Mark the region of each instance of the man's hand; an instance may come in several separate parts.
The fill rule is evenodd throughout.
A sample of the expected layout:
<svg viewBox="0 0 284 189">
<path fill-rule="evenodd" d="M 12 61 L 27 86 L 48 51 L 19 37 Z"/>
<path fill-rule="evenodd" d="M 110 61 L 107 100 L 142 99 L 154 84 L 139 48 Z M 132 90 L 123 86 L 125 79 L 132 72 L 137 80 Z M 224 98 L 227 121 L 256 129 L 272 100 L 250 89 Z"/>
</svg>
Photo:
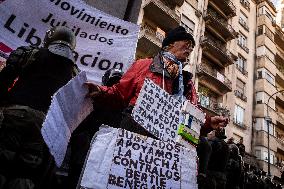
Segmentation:
<svg viewBox="0 0 284 189">
<path fill-rule="evenodd" d="M 93 98 L 98 96 L 102 94 L 102 92 L 98 85 L 95 84 L 90 82 L 85 82 L 87 83 L 83 83 L 88 87 L 89 91 L 89 94 L 88 92 L 87 97 L 91 97 Z"/>
<path fill-rule="evenodd" d="M 229 118 L 221 116 L 213 116 L 215 117 L 211 117 L 211 125 L 212 129 L 216 130 L 217 129 L 224 127 L 226 127 L 229 121 Z"/>
</svg>

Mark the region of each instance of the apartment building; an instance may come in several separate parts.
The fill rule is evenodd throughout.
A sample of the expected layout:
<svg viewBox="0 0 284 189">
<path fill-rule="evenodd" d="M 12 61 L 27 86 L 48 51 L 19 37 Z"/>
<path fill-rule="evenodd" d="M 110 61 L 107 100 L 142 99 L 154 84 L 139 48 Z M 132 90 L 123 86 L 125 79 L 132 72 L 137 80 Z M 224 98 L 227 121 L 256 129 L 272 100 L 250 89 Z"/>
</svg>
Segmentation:
<svg viewBox="0 0 284 189">
<path fill-rule="evenodd" d="M 199 103 L 206 113 L 212 115 L 230 115 L 231 120 L 226 130 L 227 138 L 233 137 L 236 143 L 242 138 L 246 147 L 246 152 L 251 155 L 245 158 L 245 160 L 267 171 L 268 167 L 268 144 L 267 140 L 266 107 L 268 97 L 278 90 L 284 89 L 284 82 L 281 67 L 284 62 L 283 55 L 284 42 L 283 31 L 275 24 L 276 9 L 269 0 L 234 0 L 230 1 L 226 0 L 186 0 L 182 2 L 169 5 L 167 1 L 153 1 L 145 0 L 142 4 L 138 22 L 142 26 L 137 49 L 137 58 L 150 57 L 159 51 L 163 37 L 168 30 L 178 25 L 183 25 L 195 36 L 196 45 L 192 54 L 188 60 L 190 64 L 189 68 L 194 74 L 195 84 L 199 94 Z M 280 177 L 283 155 L 281 136 L 284 140 L 284 120 L 281 116 L 282 111 L 284 116 L 284 98 L 280 93 L 271 98 L 269 105 L 269 115 L 274 122 L 270 126 L 270 174 Z"/>
</svg>

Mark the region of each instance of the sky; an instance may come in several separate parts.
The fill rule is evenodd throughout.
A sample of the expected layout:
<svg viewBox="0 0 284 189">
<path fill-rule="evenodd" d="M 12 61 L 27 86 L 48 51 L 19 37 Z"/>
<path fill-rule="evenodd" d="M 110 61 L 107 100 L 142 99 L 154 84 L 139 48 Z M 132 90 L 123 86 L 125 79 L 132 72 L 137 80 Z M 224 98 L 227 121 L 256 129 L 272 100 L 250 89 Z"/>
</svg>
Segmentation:
<svg viewBox="0 0 284 189">
<path fill-rule="evenodd" d="M 274 5 L 276 8 L 276 10 L 279 6 L 280 8 L 281 0 L 271 0 L 271 1 Z"/>
</svg>

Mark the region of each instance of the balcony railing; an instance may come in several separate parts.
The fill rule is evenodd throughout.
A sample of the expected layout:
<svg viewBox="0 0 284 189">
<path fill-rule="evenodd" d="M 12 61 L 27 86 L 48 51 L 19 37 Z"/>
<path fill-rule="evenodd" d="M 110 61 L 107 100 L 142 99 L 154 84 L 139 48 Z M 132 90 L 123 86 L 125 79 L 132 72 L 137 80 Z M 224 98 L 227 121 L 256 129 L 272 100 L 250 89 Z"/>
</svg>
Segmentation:
<svg viewBox="0 0 284 189">
<path fill-rule="evenodd" d="M 247 0 L 240 0 L 241 5 L 249 11 L 250 11 L 250 2 Z"/>
<path fill-rule="evenodd" d="M 210 46 L 210 48 L 214 48 L 215 49 L 226 59 L 225 64 L 233 64 L 236 58 L 231 52 L 227 50 L 225 45 L 224 45 L 219 41 L 213 38 L 209 35 L 205 35 L 207 36 L 202 36 L 204 37 L 200 40 L 202 41 L 201 46 L 204 47 L 206 46 L 206 44 Z M 217 55 L 216 53 L 215 55 Z"/>
<path fill-rule="evenodd" d="M 222 115 L 228 117 L 230 116 L 230 112 L 229 110 L 222 106 L 222 103 L 218 103 L 214 100 L 213 100 L 206 96 L 201 94 L 199 94 L 199 102 L 200 106 L 209 110 L 217 114 L 218 115 Z"/>
<path fill-rule="evenodd" d="M 247 24 L 244 20 L 240 18 L 239 20 L 239 24 L 247 31 L 249 31 L 249 28 Z"/>
<path fill-rule="evenodd" d="M 165 2 L 174 7 L 174 6 L 178 5 L 176 6 L 182 6 L 184 2 L 184 0 L 164 0 Z"/>
<path fill-rule="evenodd" d="M 219 7 L 226 15 L 226 16 L 231 17 L 235 16 L 236 14 L 236 8 L 234 4 L 229 0 L 212 0 L 208 1 L 211 2 L 211 1 Z"/>
<path fill-rule="evenodd" d="M 243 44 L 238 41 L 238 43 L 237 43 L 239 46 L 240 47 L 247 53 L 249 53 L 249 50 L 247 46 Z"/>
<path fill-rule="evenodd" d="M 172 17 L 177 21 L 181 20 L 180 19 L 180 17 L 176 14 L 177 13 L 173 10 L 160 0 L 145 0 L 144 7 L 148 7 L 146 6 L 149 5 L 151 3 L 155 4 L 158 7 L 166 13 Z"/>
<path fill-rule="evenodd" d="M 246 102 L 247 102 L 247 98 L 244 93 L 238 90 L 235 90 L 234 92 L 236 97 L 237 97 Z"/>
<path fill-rule="evenodd" d="M 237 37 L 237 33 L 230 24 L 228 24 L 227 20 L 222 17 L 216 12 L 211 9 L 208 9 L 206 13 L 205 14 L 205 20 L 213 19 L 215 22 L 215 23 L 219 24 L 219 25 L 224 28 L 220 28 L 221 30 L 222 31 L 227 30 L 227 32 L 229 32 L 231 36 L 229 37 L 233 38 Z"/>
<path fill-rule="evenodd" d="M 237 64 L 236 65 L 237 70 L 239 70 L 243 75 L 248 76 L 248 72 L 246 71 L 244 67 L 242 67 Z"/>
<path fill-rule="evenodd" d="M 163 37 L 159 35 L 158 36 L 155 30 L 154 30 L 149 26 L 145 24 L 141 26 L 140 37 L 141 38 L 143 36 L 145 36 L 151 41 L 158 46 L 161 47 L 163 39 Z"/>
<path fill-rule="evenodd" d="M 276 62 L 276 66 L 279 71 L 283 74 L 284 74 L 284 65 L 277 63 Z"/>
<path fill-rule="evenodd" d="M 227 88 L 232 89 L 232 82 L 225 76 L 219 72 L 215 69 L 209 67 L 209 65 L 208 67 L 204 61 L 203 62 L 203 63 L 198 66 L 197 70 L 200 74 L 200 72 L 204 72 L 217 80 L 224 84 Z"/>
<path fill-rule="evenodd" d="M 277 112 L 277 119 L 280 123 L 284 124 L 284 114 L 280 112 Z"/>
</svg>

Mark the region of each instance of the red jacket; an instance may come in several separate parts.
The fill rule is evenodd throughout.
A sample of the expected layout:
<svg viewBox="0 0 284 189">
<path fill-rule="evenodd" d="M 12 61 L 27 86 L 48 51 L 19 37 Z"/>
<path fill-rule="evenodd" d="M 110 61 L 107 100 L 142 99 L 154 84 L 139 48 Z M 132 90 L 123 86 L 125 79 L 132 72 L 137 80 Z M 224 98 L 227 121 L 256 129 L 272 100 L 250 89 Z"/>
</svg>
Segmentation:
<svg viewBox="0 0 284 189">
<path fill-rule="evenodd" d="M 143 84 L 146 77 L 150 79 L 162 88 L 163 86 L 163 66 L 160 59 L 159 54 L 153 59 L 142 59 L 135 62 L 123 76 L 118 84 L 111 87 L 101 86 L 100 85 L 100 89 L 105 93 L 102 96 L 103 99 L 97 99 L 106 106 L 113 108 L 124 108 L 130 106 L 134 106 L 135 104 Z M 184 94 L 189 101 L 197 106 L 198 97 L 193 83 L 191 80 L 192 74 L 188 72 L 183 72 L 184 82 L 184 86 L 185 90 Z M 172 79 L 167 71 L 165 71 L 164 82 L 165 90 L 170 94 L 174 94 L 174 79 Z M 206 117 L 206 121 L 205 126 L 202 130 L 202 135 L 205 128 L 206 134 L 211 131 L 210 121 L 210 117 Z"/>
<path fill-rule="evenodd" d="M 160 61 L 160 57 L 157 56 L 153 59 L 142 59 L 135 62 L 123 76 L 118 84 L 111 87 L 100 86 L 101 90 L 106 94 L 102 95 L 109 100 L 106 100 L 110 103 L 109 99 L 114 102 L 122 101 L 124 106 L 126 107 L 130 105 L 134 106 L 135 104 L 143 84 L 146 77 L 150 79 L 162 88 L 163 86 L 163 77 L 162 73 L 163 69 L 163 66 Z M 187 72 L 184 72 L 185 77 L 189 78 L 185 86 L 185 93 L 186 98 L 190 100 L 193 104 L 197 104 L 197 95 L 195 89 L 191 80 L 191 73 Z M 168 93 L 173 94 L 174 90 L 173 85 L 173 80 L 167 71 L 165 71 L 164 82 L 165 89 Z M 116 105 L 121 106 L 122 104 L 118 104 Z M 111 103 L 115 106 L 114 103 Z"/>
</svg>

